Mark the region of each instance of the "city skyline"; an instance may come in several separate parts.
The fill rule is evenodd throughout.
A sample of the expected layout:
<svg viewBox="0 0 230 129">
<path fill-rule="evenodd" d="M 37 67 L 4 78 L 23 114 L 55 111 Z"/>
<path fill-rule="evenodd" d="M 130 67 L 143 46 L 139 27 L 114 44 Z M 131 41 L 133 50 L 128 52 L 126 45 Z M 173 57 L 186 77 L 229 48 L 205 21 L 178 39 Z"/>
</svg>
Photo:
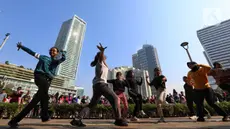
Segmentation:
<svg viewBox="0 0 230 129">
<path fill-rule="evenodd" d="M 107 63 L 110 69 L 116 66 L 131 66 L 132 62 L 131 58 L 134 53 L 142 47 L 143 41 L 147 41 L 157 48 L 160 60 L 161 66 L 167 79 L 167 92 L 171 93 L 174 88 L 179 91 L 183 90 L 183 84 L 182 77 L 187 75 L 188 69 L 186 64 L 189 60 L 187 55 L 183 48 L 180 47 L 180 44 L 185 41 L 189 42 L 189 50 L 194 61 L 204 64 L 208 64 L 203 54 L 203 48 L 198 39 L 196 31 L 206 26 L 207 19 L 204 10 L 210 10 L 213 8 L 219 8 L 222 12 L 222 16 L 219 22 L 230 18 L 230 10 L 228 6 L 230 2 L 226 0 L 220 2 L 216 0 L 203 0 L 185 1 L 181 0 L 169 1 L 157 1 L 147 0 L 141 1 L 137 0 L 95 1 L 72 1 L 67 2 L 55 1 L 55 2 L 43 0 L 39 1 L 4 1 L 0 2 L 0 20 L 1 29 L 0 39 L 3 39 L 5 33 L 11 33 L 10 37 L 4 47 L 0 52 L 0 62 L 4 62 L 7 60 L 15 64 L 23 65 L 27 68 L 34 68 L 37 62 L 37 60 L 22 52 L 17 52 L 16 43 L 20 41 L 26 46 L 38 53 L 48 55 L 49 49 L 55 42 L 62 22 L 76 14 L 87 22 L 87 30 L 85 34 L 84 45 L 82 49 L 82 54 L 77 77 L 76 85 L 81 86 L 85 88 L 85 94 L 91 96 L 92 94 L 92 80 L 94 76 L 94 68 L 90 68 L 90 63 L 93 59 L 97 51 L 96 45 L 100 42 L 105 46 L 108 46 L 105 52 L 107 59 Z"/>
<path fill-rule="evenodd" d="M 224 68 L 230 68 L 230 45 L 230 18 L 229 20 L 223 21 L 221 23 L 204 28 L 197 31 L 197 35 L 205 51 L 205 56 L 210 66 L 214 66 L 213 65 L 214 62 L 218 62 L 222 64 Z"/>
<path fill-rule="evenodd" d="M 80 60 L 81 52 L 83 44 L 84 36 L 86 28 L 86 22 L 79 18 L 78 16 L 74 15 L 72 18 L 64 22 L 63 23 L 59 32 L 55 45 L 59 50 L 64 50 L 67 52 L 66 57 L 66 61 L 59 65 L 57 69 L 57 75 L 65 77 L 65 83 L 62 85 L 65 87 L 70 87 L 75 86 L 75 82 L 77 78 L 76 75 L 78 71 L 78 68 Z"/>
</svg>

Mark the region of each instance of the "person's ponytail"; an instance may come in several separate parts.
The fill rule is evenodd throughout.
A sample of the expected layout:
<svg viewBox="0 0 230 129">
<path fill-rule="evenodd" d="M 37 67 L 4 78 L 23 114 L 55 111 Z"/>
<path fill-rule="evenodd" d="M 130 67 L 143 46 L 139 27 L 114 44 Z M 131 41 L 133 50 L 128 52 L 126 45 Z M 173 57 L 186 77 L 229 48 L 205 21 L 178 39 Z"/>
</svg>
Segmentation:
<svg viewBox="0 0 230 129">
<path fill-rule="evenodd" d="M 91 62 L 90 66 L 92 67 L 96 66 L 97 62 L 96 60 L 95 60 Z"/>
<path fill-rule="evenodd" d="M 94 59 L 91 63 L 90 65 L 91 67 L 95 67 L 98 62 L 99 56 L 100 56 L 100 52 L 98 52 Z"/>
</svg>

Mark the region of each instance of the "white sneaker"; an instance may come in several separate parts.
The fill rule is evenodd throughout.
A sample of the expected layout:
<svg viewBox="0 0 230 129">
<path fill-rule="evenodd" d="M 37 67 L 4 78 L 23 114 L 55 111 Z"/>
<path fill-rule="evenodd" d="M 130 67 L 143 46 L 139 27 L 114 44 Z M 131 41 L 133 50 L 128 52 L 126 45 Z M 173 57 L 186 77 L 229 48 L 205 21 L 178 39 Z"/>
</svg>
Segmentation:
<svg viewBox="0 0 230 129">
<path fill-rule="evenodd" d="M 133 117 L 129 120 L 134 121 L 138 121 L 140 120 L 136 117 Z"/>
<path fill-rule="evenodd" d="M 193 116 L 189 117 L 189 119 L 196 120 L 197 120 L 197 116 Z"/>
<path fill-rule="evenodd" d="M 144 116 L 146 115 L 144 111 L 142 110 L 141 109 L 140 113 L 143 117 Z"/>
</svg>

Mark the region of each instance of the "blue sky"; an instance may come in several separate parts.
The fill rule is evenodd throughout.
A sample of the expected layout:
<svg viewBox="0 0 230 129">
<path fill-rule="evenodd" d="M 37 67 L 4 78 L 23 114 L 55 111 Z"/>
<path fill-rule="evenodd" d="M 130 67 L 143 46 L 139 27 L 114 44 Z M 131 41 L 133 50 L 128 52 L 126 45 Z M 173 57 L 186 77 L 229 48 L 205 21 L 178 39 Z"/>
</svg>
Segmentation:
<svg viewBox="0 0 230 129">
<path fill-rule="evenodd" d="M 213 24 L 220 20 L 230 19 L 230 11 L 227 6 L 230 2 L 226 0 L 219 1 L 217 0 L 195 0 L 191 1 L 179 0 L 162 0 L 160 1 L 154 0 L 77 0 L 62 1 L 60 0 L 44 0 L 34 1 L 26 0 L 22 1 L 8 0 L 0 0 L 0 39 L 4 38 L 5 33 L 10 32 L 11 36 L 4 48 L 0 52 L 0 62 L 4 62 L 7 60 L 14 64 L 21 65 L 31 68 L 35 67 L 37 60 L 31 57 L 22 51 L 18 52 L 15 45 L 19 41 L 33 50 L 42 54 L 48 54 L 48 50 L 55 42 L 60 28 L 63 21 L 69 19 L 75 14 L 83 19 L 87 22 L 87 26 L 80 62 L 79 70 L 77 77 L 76 85 L 84 87 L 86 95 L 92 95 L 92 79 L 94 76 L 94 69 L 89 66 L 90 62 L 93 60 L 94 56 L 97 51 L 96 46 L 98 42 L 102 42 L 102 44 L 108 46 L 106 53 L 108 59 L 107 61 L 110 68 L 118 66 L 132 66 L 131 56 L 147 42 L 157 48 L 160 61 L 163 72 L 168 79 L 167 88 L 167 92 L 172 92 L 172 89 L 183 90 L 182 76 L 186 75 L 188 70 L 186 66 L 188 58 L 185 52 L 180 46 L 180 42 L 187 41 L 190 43 L 190 51 L 193 59 L 199 63 L 203 63 L 208 64 L 203 54 L 203 49 L 199 42 L 196 33 L 197 30 L 202 28 L 206 25 Z M 217 16 L 213 19 L 208 16 Z"/>
</svg>

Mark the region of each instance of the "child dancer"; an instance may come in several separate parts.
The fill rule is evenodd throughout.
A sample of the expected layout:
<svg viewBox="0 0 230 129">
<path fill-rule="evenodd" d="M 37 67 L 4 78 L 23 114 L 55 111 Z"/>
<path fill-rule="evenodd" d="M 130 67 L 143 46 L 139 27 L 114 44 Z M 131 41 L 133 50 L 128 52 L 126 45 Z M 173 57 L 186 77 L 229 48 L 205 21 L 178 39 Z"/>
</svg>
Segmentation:
<svg viewBox="0 0 230 129">
<path fill-rule="evenodd" d="M 126 96 L 124 92 L 125 92 L 125 87 L 129 87 L 127 81 L 123 79 L 122 73 L 121 72 L 117 72 L 116 75 L 116 79 L 108 80 L 107 81 L 108 83 L 112 83 L 113 85 L 113 89 L 116 94 L 118 97 L 118 102 L 120 105 L 120 100 L 121 100 L 124 106 L 123 113 L 122 113 L 125 120 L 126 120 L 128 111 L 128 102 Z"/>
</svg>

